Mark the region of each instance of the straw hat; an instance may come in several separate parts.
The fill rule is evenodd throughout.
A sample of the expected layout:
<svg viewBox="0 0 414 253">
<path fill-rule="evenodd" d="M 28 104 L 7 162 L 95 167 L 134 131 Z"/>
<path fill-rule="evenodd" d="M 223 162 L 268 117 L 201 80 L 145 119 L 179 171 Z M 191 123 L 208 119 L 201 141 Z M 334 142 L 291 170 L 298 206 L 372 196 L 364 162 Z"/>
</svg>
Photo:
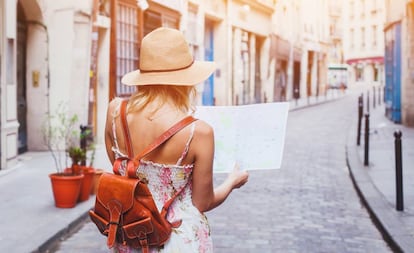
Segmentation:
<svg viewBox="0 0 414 253">
<path fill-rule="evenodd" d="M 200 83 L 208 78 L 216 68 L 214 62 L 202 61 L 195 61 L 190 53 L 190 49 L 183 35 L 180 31 L 173 29 L 160 27 L 154 30 L 143 38 L 140 51 L 140 56 L 139 69 L 128 73 L 123 76 L 121 82 L 126 85 L 171 85 L 190 86 Z"/>
</svg>

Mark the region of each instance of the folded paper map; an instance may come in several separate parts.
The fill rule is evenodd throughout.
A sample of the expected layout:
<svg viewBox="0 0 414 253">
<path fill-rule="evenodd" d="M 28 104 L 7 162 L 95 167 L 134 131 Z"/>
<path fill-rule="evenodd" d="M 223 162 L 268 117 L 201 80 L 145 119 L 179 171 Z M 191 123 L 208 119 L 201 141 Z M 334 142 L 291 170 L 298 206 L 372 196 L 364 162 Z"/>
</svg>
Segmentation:
<svg viewBox="0 0 414 253">
<path fill-rule="evenodd" d="M 211 125 L 214 129 L 215 143 L 214 168 L 214 173 L 230 172 L 233 168 L 236 161 L 242 170 L 273 169 L 277 169 L 281 167 L 283 152 L 286 126 L 289 107 L 289 103 L 285 102 L 272 103 L 256 104 L 236 106 L 199 106 L 195 113 L 195 117 L 205 121 Z"/>
</svg>

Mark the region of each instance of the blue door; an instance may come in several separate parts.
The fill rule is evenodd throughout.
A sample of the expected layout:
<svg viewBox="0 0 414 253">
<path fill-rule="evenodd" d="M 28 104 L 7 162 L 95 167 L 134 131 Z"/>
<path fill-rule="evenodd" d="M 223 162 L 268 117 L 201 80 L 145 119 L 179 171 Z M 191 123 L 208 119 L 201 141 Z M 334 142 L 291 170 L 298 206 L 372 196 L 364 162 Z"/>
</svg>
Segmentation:
<svg viewBox="0 0 414 253">
<path fill-rule="evenodd" d="M 385 88 L 384 92 L 385 110 L 385 114 L 387 118 L 391 119 L 392 115 L 391 116 L 392 110 L 392 93 L 393 73 L 394 75 L 393 71 L 394 57 L 393 59 L 394 51 L 394 36 L 392 36 L 392 34 L 393 30 L 391 29 L 385 32 L 386 39 L 385 43 Z"/>
<path fill-rule="evenodd" d="M 205 33 L 205 39 L 204 43 L 205 49 L 205 60 L 209 61 L 213 61 L 214 60 L 213 39 L 214 39 L 213 34 L 213 28 L 211 24 L 207 23 L 206 22 Z M 202 104 L 205 105 L 214 105 L 214 75 L 213 73 L 204 83 L 204 87 L 202 95 Z"/>
<path fill-rule="evenodd" d="M 394 75 L 392 105 L 392 120 L 397 123 L 401 123 L 401 25 L 402 24 L 398 23 L 395 26 L 395 39 L 394 66 Z"/>
<path fill-rule="evenodd" d="M 390 27 L 386 32 L 386 36 L 385 65 L 386 77 L 385 92 L 384 97 L 386 105 L 386 115 L 388 118 L 396 123 L 401 123 L 401 23 L 397 23 Z"/>
</svg>

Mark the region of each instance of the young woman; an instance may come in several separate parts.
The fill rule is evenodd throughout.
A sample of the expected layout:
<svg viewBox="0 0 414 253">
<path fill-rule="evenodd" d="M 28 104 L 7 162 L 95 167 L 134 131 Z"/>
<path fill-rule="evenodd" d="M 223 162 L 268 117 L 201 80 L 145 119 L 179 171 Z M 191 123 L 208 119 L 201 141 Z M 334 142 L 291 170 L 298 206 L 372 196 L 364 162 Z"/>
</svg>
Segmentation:
<svg viewBox="0 0 414 253">
<path fill-rule="evenodd" d="M 213 185 L 214 134 L 212 127 L 202 120 L 197 120 L 177 133 L 172 138 L 142 159 L 139 166 L 136 170 L 137 176 L 148 181 L 148 186 L 159 209 L 178 191 L 182 191 L 168 210 L 167 219 L 172 223 L 182 220 L 181 226 L 174 228 L 170 238 L 162 248 L 151 248 L 150 252 L 212 252 L 212 244 L 208 222 L 204 213 L 220 205 L 229 195 L 233 189 L 243 186 L 248 180 L 248 173 L 235 167 L 222 184 L 215 189 Z M 132 146 L 132 151 L 135 156 L 167 129 L 194 111 L 191 103 L 195 93 L 195 85 L 207 79 L 215 69 L 214 63 L 210 62 L 194 61 L 184 37 L 178 30 L 166 28 L 158 28 L 144 37 L 141 44 L 140 57 L 140 69 L 126 74 L 122 79 L 123 84 L 137 86 L 137 92 L 130 97 L 127 104 L 127 120 Z M 119 114 L 121 99 L 114 99 L 108 106 L 105 141 L 108 155 L 112 163 L 118 157 L 127 156 L 127 149 Z M 115 248 L 115 252 L 138 252 L 140 251 L 118 244 Z"/>
</svg>

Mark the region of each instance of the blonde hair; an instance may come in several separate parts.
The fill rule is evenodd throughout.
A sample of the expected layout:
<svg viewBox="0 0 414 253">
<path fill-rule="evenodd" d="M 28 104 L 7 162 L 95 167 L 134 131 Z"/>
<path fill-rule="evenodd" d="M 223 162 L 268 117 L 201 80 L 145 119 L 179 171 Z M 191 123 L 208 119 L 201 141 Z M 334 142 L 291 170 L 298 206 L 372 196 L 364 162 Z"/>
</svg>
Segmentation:
<svg viewBox="0 0 414 253">
<path fill-rule="evenodd" d="M 196 95 L 196 90 L 194 86 L 186 86 L 164 85 L 147 85 L 143 86 L 138 86 L 137 92 L 132 95 L 129 101 L 128 105 L 128 112 L 140 111 L 146 106 L 152 102 L 158 100 L 159 103 L 158 106 L 152 113 L 154 113 L 163 105 L 168 102 L 172 103 L 177 109 L 183 112 L 195 111 L 195 108 L 192 102 Z"/>
</svg>

